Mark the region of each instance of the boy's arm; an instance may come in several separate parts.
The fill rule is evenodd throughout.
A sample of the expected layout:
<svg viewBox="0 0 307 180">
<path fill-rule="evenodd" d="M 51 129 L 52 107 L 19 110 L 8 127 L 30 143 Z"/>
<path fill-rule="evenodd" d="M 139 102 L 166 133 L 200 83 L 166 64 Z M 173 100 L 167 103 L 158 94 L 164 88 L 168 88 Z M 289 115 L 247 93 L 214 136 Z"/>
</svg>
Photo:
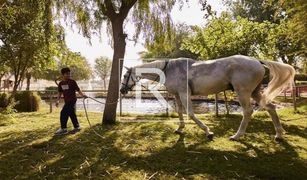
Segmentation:
<svg viewBox="0 0 307 180">
<path fill-rule="evenodd" d="M 83 98 L 87 98 L 89 96 L 85 95 L 79 88 L 79 91 L 77 91 Z"/>
<path fill-rule="evenodd" d="M 60 101 L 61 95 L 62 97 L 62 92 L 58 92 L 57 100 L 56 103 L 56 107 L 58 107 Z"/>
<path fill-rule="evenodd" d="M 76 82 L 75 81 L 75 86 L 76 90 L 83 98 L 87 98 L 88 96 L 85 95 L 81 90 Z"/>
</svg>

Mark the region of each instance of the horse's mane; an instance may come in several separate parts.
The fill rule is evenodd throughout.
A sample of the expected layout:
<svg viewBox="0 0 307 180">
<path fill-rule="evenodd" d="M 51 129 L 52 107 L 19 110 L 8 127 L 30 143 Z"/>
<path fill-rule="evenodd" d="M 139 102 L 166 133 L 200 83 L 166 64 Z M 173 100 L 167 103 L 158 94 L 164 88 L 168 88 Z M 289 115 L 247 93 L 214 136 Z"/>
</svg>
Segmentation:
<svg viewBox="0 0 307 180">
<path fill-rule="evenodd" d="M 156 61 L 152 61 L 150 62 L 144 63 L 140 65 L 135 66 L 134 68 L 157 68 L 161 69 L 165 66 L 166 60 L 154 60 Z"/>
</svg>

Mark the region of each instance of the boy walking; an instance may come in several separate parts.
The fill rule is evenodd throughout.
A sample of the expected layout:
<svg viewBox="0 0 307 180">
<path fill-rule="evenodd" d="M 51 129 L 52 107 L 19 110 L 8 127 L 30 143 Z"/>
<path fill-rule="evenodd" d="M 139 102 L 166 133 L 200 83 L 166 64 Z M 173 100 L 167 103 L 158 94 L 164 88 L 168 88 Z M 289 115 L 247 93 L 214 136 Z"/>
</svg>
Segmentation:
<svg viewBox="0 0 307 180">
<path fill-rule="evenodd" d="M 79 131 L 80 131 L 80 127 L 76 114 L 76 110 L 75 106 L 77 101 L 76 92 L 78 92 L 82 97 L 86 98 L 87 96 L 82 93 L 75 80 L 71 79 L 70 73 L 70 69 L 68 68 L 64 68 L 60 70 L 62 75 L 63 80 L 58 84 L 58 96 L 56 104 L 57 108 L 59 104 L 59 101 L 62 95 L 64 96 L 64 101 L 65 103 L 61 111 L 60 116 L 61 128 L 56 131 L 54 135 L 60 135 L 68 133 L 67 128 L 67 123 L 69 116 L 73 124 L 74 128 L 70 133 L 75 133 Z"/>
</svg>

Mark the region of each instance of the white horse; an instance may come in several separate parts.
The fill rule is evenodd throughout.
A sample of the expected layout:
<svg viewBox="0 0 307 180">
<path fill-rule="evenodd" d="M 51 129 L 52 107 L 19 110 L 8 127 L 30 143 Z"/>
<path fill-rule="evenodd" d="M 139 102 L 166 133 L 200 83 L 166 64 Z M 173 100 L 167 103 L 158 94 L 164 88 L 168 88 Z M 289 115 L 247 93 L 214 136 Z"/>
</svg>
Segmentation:
<svg viewBox="0 0 307 180">
<path fill-rule="evenodd" d="M 167 60 L 168 61 L 159 60 L 129 68 L 124 77 L 120 90 L 122 94 L 125 94 L 135 86 L 136 82 L 140 79 L 147 79 L 155 81 L 159 79 L 157 74 L 142 74 L 136 77 L 136 68 L 157 68 L 161 70 L 165 73 L 165 86 L 168 92 L 175 95 L 176 103 L 178 108 L 179 120 L 179 128 L 174 132 L 181 133 L 185 125 L 183 117 L 183 109 L 184 107 L 188 115 L 199 127 L 205 131 L 208 138 L 212 141 L 213 134 L 206 125 L 201 122 L 194 114 L 192 106 L 191 95 L 202 95 L 215 94 L 225 90 L 232 89 L 237 93 L 238 99 L 243 110 L 243 118 L 237 133 L 230 137 L 231 140 L 238 140 L 245 132 L 253 111 L 250 100 L 252 98 L 270 114 L 276 131 L 275 140 L 282 140 L 282 135 L 284 130 L 280 122 L 274 106 L 270 101 L 275 97 L 286 87 L 293 84 L 295 72 L 293 67 L 289 65 L 271 61 L 264 61 L 241 55 L 234 56 L 207 61 L 197 61 L 192 59 L 182 58 Z M 270 77 L 269 84 L 262 94 L 261 89 L 261 85 L 266 76 Z"/>
</svg>

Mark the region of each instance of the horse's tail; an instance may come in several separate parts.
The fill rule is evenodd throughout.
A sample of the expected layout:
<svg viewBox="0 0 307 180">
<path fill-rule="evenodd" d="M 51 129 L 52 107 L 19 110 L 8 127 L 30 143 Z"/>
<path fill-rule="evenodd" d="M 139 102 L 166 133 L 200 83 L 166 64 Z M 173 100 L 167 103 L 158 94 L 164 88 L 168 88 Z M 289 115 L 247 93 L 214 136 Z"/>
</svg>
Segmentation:
<svg viewBox="0 0 307 180">
<path fill-rule="evenodd" d="M 286 88 L 290 86 L 292 88 L 294 84 L 295 69 L 291 66 L 290 65 L 272 61 L 264 61 L 260 61 L 267 66 L 269 68 L 270 72 L 270 77 L 271 79 L 266 89 L 264 90 L 260 103 L 261 106 L 264 107 L 273 99 L 278 95 Z"/>
</svg>

